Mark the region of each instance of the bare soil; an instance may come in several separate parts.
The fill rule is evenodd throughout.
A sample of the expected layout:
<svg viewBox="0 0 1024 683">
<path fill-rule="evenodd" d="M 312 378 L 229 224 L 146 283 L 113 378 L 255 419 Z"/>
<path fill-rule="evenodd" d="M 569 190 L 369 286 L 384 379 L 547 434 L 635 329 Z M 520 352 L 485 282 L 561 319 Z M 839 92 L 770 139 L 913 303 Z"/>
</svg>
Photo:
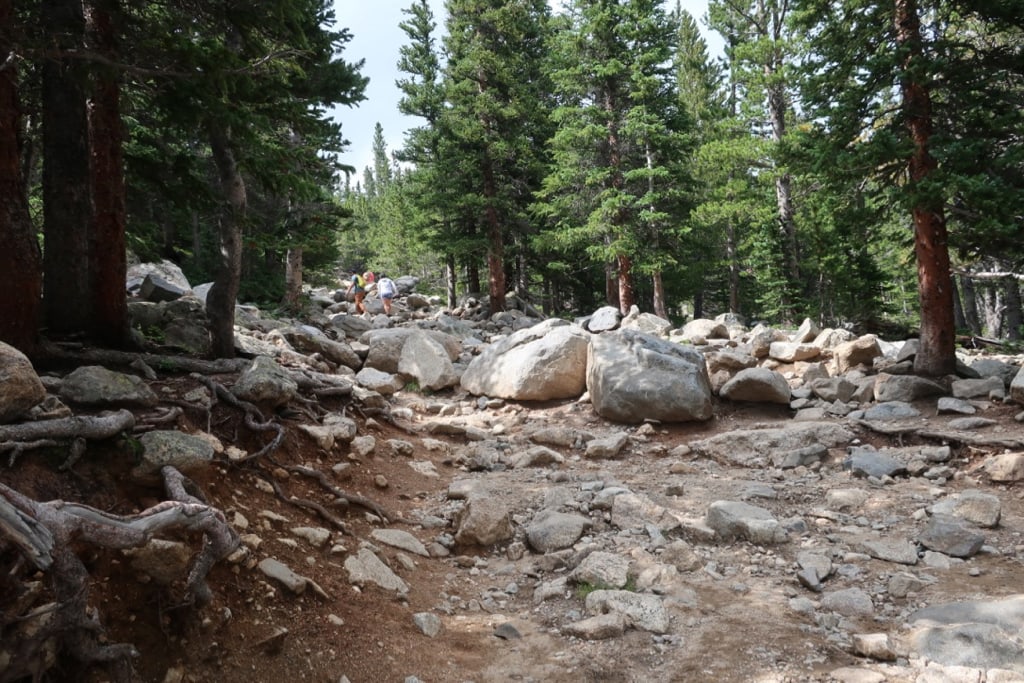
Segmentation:
<svg viewBox="0 0 1024 683">
<path fill-rule="evenodd" d="M 136 680 L 157 683 L 337 682 L 346 677 L 353 683 L 400 682 L 413 675 L 425 683 L 524 681 L 827 681 L 829 672 L 844 666 L 868 666 L 787 605 L 792 597 L 810 594 L 795 581 L 794 557 L 802 548 L 829 548 L 841 523 L 811 515 L 829 488 L 867 486 L 841 470 L 842 448 L 817 472 L 753 471 L 704 460 L 667 457 L 673 448 L 723 431 L 790 420 L 787 408 L 718 404 L 715 419 L 701 424 L 662 426 L 632 440 L 628 455 L 616 460 L 592 461 L 567 448 L 562 466 L 469 473 L 454 455 L 464 438 L 430 435 L 451 445 L 449 453 L 422 448 L 422 435 L 411 435 L 380 420 L 360 421 L 360 434 L 413 442 L 416 460 L 432 460 L 440 477 L 424 476 L 409 466 L 410 458 L 377 448 L 378 455 L 356 457 L 345 446 L 326 453 L 296 427 L 306 416 L 283 418 L 289 434 L 273 458 L 280 465 L 307 465 L 328 473 L 338 461 L 351 464 L 334 482 L 339 488 L 373 499 L 389 513 L 408 521 L 427 515 L 449 518 L 456 504 L 446 498 L 451 480 L 476 477 L 523 522 L 549 489 L 595 479 L 616 483 L 699 518 L 715 499 L 736 499 L 751 483 L 770 484 L 777 496 L 750 500 L 781 517 L 805 515 L 808 532 L 777 548 L 691 541 L 707 564 L 683 577 L 678 591 L 665 596 L 672 608 L 673 630 L 663 638 L 633 629 L 612 640 L 587 642 L 563 636 L 560 627 L 585 615 L 578 594 L 534 605 L 532 588 L 564 571 L 536 554 L 510 560 L 506 547 L 456 549 L 450 557 L 416 558 L 411 568 L 393 547 L 374 546 L 411 588 L 407 596 L 350 585 L 337 544 L 354 554 L 382 521 L 356 505 L 341 513 L 347 529 L 320 550 L 287 533 L 295 526 L 328 526 L 322 518 L 255 485 L 259 471 L 275 477 L 287 496 L 330 504 L 319 484 L 265 462 L 236 467 L 225 462 L 196 482 L 212 505 L 245 518 L 263 542 L 246 562 L 218 564 L 209 577 L 214 601 L 200 609 L 179 603 L 175 586 L 160 586 L 133 571 L 120 551 L 81 549 L 91 575 L 90 598 L 112 642 L 132 642 L 141 654 L 135 663 Z M 957 477 L 945 484 L 912 478 L 874 489 L 860 517 L 898 537 L 914 537 L 912 513 L 935 499 L 937 487 L 949 492 L 979 486 L 998 494 L 1003 502 L 1003 525 L 989 534 L 989 545 L 999 549 L 943 571 L 925 571 L 937 581 L 901 603 L 881 605 L 861 626 L 863 632 L 898 631 L 903 612 L 923 604 L 1018 593 L 1022 576 L 1020 531 L 1024 514 L 1020 489 L 987 483 L 973 467 L 994 450 L 954 445 Z M 128 475 L 134 463 L 130 440 L 93 444 L 70 474 L 56 471 L 64 453 L 34 450 L 0 471 L 0 480 L 37 500 L 65 499 L 120 514 L 134 513 L 162 499 L 162 490 L 134 485 Z M 492 428 L 500 423 L 511 440 L 525 423 L 575 426 L 603 435 L 626 429 L 598 419 L 587 403 L 567 402 L 478 410 L 467 396 L 460 415 L 446 419 Z M 224 442 L 254 451 L 270 436 L 247 432 L 237 411 L 219 404 L 211 415 L 210 430 Z M 318 584 L 329 597 L 309 591 L 297 596 L 269 582 L 254 564 L 272 556 Z M 862 563 L 859 577 L 831 579 L 830 588 L 857 585 L 880 595 L 889 576 L 907 568 L 871 559 Z M 650 559 L 641 540 L 598 523 L 588 536 L 608 538 L 643 567 Z M 63 659 L 46 677 L 47 681 L 109 681 L 106 671 Z M 438 419 L 430 403 L 458 402 L 459 397 L 401 394 L 393 402 L 413 407 L 419 423 Z M 992 405 L 983 415 L 996 418 L 1003 433 L 1021 435 L 1012 405 Z M 434 639 L 422 634 L 412 620 L 419 611 L 441 615 L 444 627 Z M 428 545 L 446 530 L 396 522 Z M 861 441 L 882 446 L 915 440 L 860 431 Z M 186 414 L 177 427 L 188 431 L 208 428 L 202 415 Z M 180 377 L 164 382 L 169 392 L 181 396 L 195 381 Z M 521 637 L 498 638 L 495 628 L 510 623 Z M 943 421 L 929 404 L 924 422 L 935 428 Z M 288 523 L 264 521 L 263 510 L 284 516 Z"/>
</svg>

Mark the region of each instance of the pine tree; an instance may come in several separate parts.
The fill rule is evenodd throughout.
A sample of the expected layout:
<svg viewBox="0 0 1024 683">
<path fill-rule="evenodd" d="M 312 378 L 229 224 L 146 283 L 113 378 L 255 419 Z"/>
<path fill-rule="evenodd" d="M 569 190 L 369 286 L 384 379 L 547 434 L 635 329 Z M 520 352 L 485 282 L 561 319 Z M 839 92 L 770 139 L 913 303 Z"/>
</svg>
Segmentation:
<svg viewBox="0 0 1024 683">
<path fill-rule="evenodd" d="M 553 112 L 557 130 L 550 144 L 553 154 L 552 168 L 545 181 L 537 209 L 557 225 L 552 240 L 563 249 L 584 246 L 589 258 L 610 268 L 607 291 L 608 302 L 627 314 L 635 302 L 636 270 L 657 273 L 671 262 L 659 247 L 662 226 L 674 225 L 677 216 L 685 213 L 687 179 L 682 163 L 688 156 L 691 128 L 686 110 L 680 105 L 671 67 L 676 28 L 655 0 L 627 0 L 620 2 L 577 0 L 567 6 L 569 25 L 557 38 L 557 66 L 553 76 L 560 106 Z"/>
</svg>

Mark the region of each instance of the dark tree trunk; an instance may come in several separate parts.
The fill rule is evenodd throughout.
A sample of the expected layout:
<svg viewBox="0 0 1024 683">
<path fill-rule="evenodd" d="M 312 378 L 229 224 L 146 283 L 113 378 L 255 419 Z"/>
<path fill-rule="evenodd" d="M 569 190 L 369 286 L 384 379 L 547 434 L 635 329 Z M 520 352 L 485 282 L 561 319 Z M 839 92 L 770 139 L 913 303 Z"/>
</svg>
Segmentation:
<svg viewBox="0 0 1024 683">
<path fill-rule="evenodd" d="M 90 230 L 92 212 L 89 164 L 88 119 L 84 76 L 77 61 L 56 56 L 44 63 L 42 70 L 43 164 L 42 182 L 44 233 L 44 308 L 46 328 L 57 334 L 81 332 L 91 328 L 91 283 L 89 273 Z M 85 20 L 81 0 L 43 0 L 41 10 L 47 30 L 59 50 L 81 50 L 84 44 Z"/>
<path fill-rule="evenodd" d="M 953 288 L 954 322 L 956 329 L 960 330 L 967 329 L 967 324 L 966 319 L 961 301 L 961 295 L 957 288 L 956 279 L 955 276 L 952 280 Z"/>
<path fill-rule="evenodd" d="M 619 308 L 619 292 L 617 278 L 614 264 L 610 262 L 606 262 L 604 265 L 606 300 L 606 304 Z"/>
<path fill-rule="evenodd" d="M 1019 283 L 1015 276 L 1010 276 L 1005 280 L 1006 291 L 1005 295 L 1006 317 L 1006 338 L 1012 341 L 1020 341 L 1022 332 L 1021 328 L 1024 323 L 1024 315 L 1022 315 L 1022 304 Z"/>
<path fill-rule="evenodd" d="M 653 307 L 655 315 L 667 320 L 669 316 L 666 304 L 664 285 L 662 276 L 662 272 L 659 270 L 652 275 L 653 295 Z"/>
<path fill-rule="evenodd" d="M 738 242 L 735 227 L 730 219 L 726 229 L 726 246 L 729 274 L 728 278 L 729 282 L 728 292 L 729 312 L 740 314 L 740 278 L 741 266 L 739 258 Z"/>
<path fill-rule="evenodd" d="M 97 72 L 90 122 L 92 160 L 93 226 L 90 232 L 90 268 L 92 308 L 92 336 L 108 346 L 125 347 L 130 338 L 125 286 L 127 266 L 125 233 L 126 217 L 126 196 L 123 154 L 123 134 L 120 115 L 120 89 L 117 72 L 102 69 Z M 96 3 L 91 14 L 92 29 L 97 50 L 113 61 L 117 59 L 114 22 L 107 3 Z"/>
<path fill-rule="evenodd" d="M 220 257 L 213 285 L 208 293 L 206 309 L 211 328 L 213 354 L 218 358 L 230 358 L 234 356 L 234 316 L 241 275 L 242 232 L 247 203 L 246 187 L 238 167 L 232 147 L 230 130 L 215 121 L 210 123 L 209 129 L 212 155 L 218 171 L 223 195 L 223 201 L 219 224 Z"/>
<path fill-rule="evenodd" d="M 915 372 L 922 375 L 939 376 L 954 373 L 956 368 L 955 339 L 952 298 L 953 293 L 946 221 L 941 197 L 919 197 L 913 207 L 914 241 L 918 272 L 921 319 L 920 350 L 915 359 Z M 915 150 L 907 165 L 913 192 L 937 170 L 937 163 L 929 149 L 932 132 L 932 109 L 929 88 L 915 74 L 917 63 L 924 59 L 922 40 L 916 0 L 895 0 L 897 40 L 905 55 L 901 83 L 902 107 Z"/>
<path fill-rule="evenodd" d="M 481 278 L 479 266 L 475 261 L 471 261 L 467 266 L 466 270 L 467 276 L 467 283 L 468 291 L 476 295 L 481 294 Z"/>
<path fill-rule="evenodd" d="M 484 218 L 487 226 L 488 244 L 487 250 L 489 307 L 492 313 L 506 310 L 506 285 L 504 267 L 504 234 L 502 222 L 495 205 L 497 198 L 497 188 L 492 169 L 488 162 L 484 166 L 484 194 L 487 205 L 484 211 Z"/>
<path fill-rule="evenodd" d="M 35 351 L 39 323 L 42 287 L 40 255 L 32 227 L 21 169 L 18 139 L 20 115 L 16 61 L 0 68 L 0 198 L 0 291 L 7 293 L 0 297 L 0 339 L 29 355 Z M 0 27 L 12 26 L 13 18 L 12 0 L 0 0 Z M 10 34 L 0 29 L 0 55 L 11 55 Z"/>
<path fill-rule="evenodd" d="M 982 336 L 982 331 L 977 306 L 977 293 L 975 289 L 973 279 L 966 274 L 961 276 L 961 284 L 963 308 L 967 328 L 974 336 Z"/>
<path fill-rule="evenodd" d="M 449 309 L 454 309 L 457 304 L 457 272 L 454 254 L 448 253 L 445 257 L 445 274 L 446 286 L 447 304 Z"/>
</svg>

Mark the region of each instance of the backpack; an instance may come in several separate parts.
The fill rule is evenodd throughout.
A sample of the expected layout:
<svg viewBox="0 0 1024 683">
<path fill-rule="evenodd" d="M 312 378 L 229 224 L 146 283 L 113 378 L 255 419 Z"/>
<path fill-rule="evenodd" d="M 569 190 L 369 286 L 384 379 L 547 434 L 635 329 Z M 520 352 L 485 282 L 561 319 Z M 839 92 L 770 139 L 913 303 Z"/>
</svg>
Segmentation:
<svg viewBox="0 0 1024 683">
<path fill-rule="evenodd" d="M 361 289 L 365 289 L 366 285 L 365 279 L 359 274 L 355 274 L 354 277 L 355 286 Z"/>
</svg>

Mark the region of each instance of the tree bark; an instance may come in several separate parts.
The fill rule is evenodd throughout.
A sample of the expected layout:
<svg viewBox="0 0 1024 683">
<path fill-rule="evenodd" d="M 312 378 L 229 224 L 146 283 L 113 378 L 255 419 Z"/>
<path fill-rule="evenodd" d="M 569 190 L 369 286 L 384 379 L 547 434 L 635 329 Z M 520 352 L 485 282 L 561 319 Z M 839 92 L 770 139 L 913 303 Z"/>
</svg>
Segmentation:
<svg viewBox="0 0 1024 683">
<path fill-rule="evenodd" d="M 504 266 L 504 234 L 502 222 L 495 205 L 497 198 L 498 192 L 491 163 L 487 161 L 484 165 L 483 173 L 484 183 L 484 194 L 486 205 L 484 212 L 484 219 L 487 226 L 488 242 L 487 258 L 488 266 L 489 298 L 489 307 L 492 314 L 506 309 L 505 293 L 506 289 Z"/>
<path fill-rule="evenodd" d="M 86 96 L 80 65 L 71 59 L 55 57 L 44 63 L 42 70 L 43 168 L 42 178 L 44 237 L 43 267 L 44 271 L 44 310 L 46 327 L 53 333 L 63 334 L 90 330 L 92 316 L 90 296 L 91 286 L 89 271 L 90 232 L 92 210 L 90 182 L 90 158 Z M 84 47 L 85 19 L 81 0 L 43 0 L 41 10 L 47 32 L 54 41 L 58 50 L 79 50 Z"/>
<path fill-rule="evenodd" d="M 1021 328 L 1024 323 L 1024 314 L 1022 314 L 1022 306 L 1019 282 L 1013 277 L 1008 277 L 1005 281 L 1006 337 L 1010 340 L 1017 341 L 1021 339 L 1022 332 Z"/>
<path fill-rule="evenodd" d="M 33 232 L 24 182 L 21 171 L 18 134 L 20 129 L 20 109 L 16 61 L 12 61 L 0 68 L 0 195 L 3 199 L 0 203 L 0 291 L 8 293 L 0 297 L 0 339 L 31 356 L 35 351 L 41 311 L 42 277 L 39 249 Z M 11 26 L 13 22 L 13 6 L 11 0 L 0 0 L 0 26 Z M 8 32 L 0 30 L 0 55 L 12 54 L 11 36 Z"/>
<path fill-rule="evenodd" d="M 245 184 L 238 167 L 231 144 L 231 132 L 218 121 L 210 121 L 209 128 L 212 155 L 219 174 L 223 200 L 219 226 L 220 256 L 214 281 L 207 298 L 207 315 L 210 320 L 213 352 L 216 358 L 234 358 L 234 312 L 241 278 L 242 228 L 247 206 L 247 197 Z"/>
<path fill-rule="evenodd" d="M 284 304 L 287 309 L 293 312 L 297 312 L 301 309 L 302 287 L 303 278 L 302 267 L 303 250 L 300 246 L 288 250 L 286 256 L 285 289 Z"/>
<path fill-rule="evenodd" d="M 126 226 L 126 194 L 123 153 L 123 132 L 120 113 L 120 87 L 117 73 L 110 69 L 98 69 L 96 77 L 90 119 L 93 205 L 94 209 L 89 251 L 92 307 L 91 336 L 109 346 L 122 347 L 129 345 L 130 333 L 125 286 L 127 267 L 125 230 Z M 90 18 L 92 31 L 97 50 L 112 61 L 117 59 L 115 27 L 110 3 L 98 2 L 93 5 Z"/>
<path fill-rule="evenodd" d="M 982 335 L 982 331 L 977 306 L 977 295 L 972 277 L 967 274 L 961 275 L 961 284 L 963 308 L 967 328 L 973 335 L 978 336 Z"/>
<path fill-rule="evenodd" d="M 454 309 L 457 304 L 457 273 L 455 257 L 453 253 L 448 253 L 445 257 L 445 274 L 446 286 L 447 304 L 449 309 Z"/>
<path fill-rule="evenodd" d="M 915 359 L 915 373 L 930 376 L 940 376 L 954 373 L 956 369 L 955 346 L 955 326 L 953 318 L 952 285 L 946 221 L 941 197 L 918 195 L 913 206 L 914 242 L 917 263 L 921 317 L 920 350 Z M 908 163 L 911 191 L 917 191 L 937 170 L 937 162 L 930 153 L 930 140 L 932 133 L 932 112 L 930 90 L 916 73 L 918 63 L 925 59 L 916 0 L 895 0 L 895 15 L 898 47 L 905 53 L 901 83 L 902 108 L 915 149 Z"/>
<path fill-rule="evenodd" d="M 667 320 L 669 317 L 665 299 L 665 293 L 663 280 L 661 271 L 657 270 L 652 276 L 653 294 L 653 308 L 655 315 Z"/>
<path fill-rule="evenodd" d="M 627 254 L 620 254 L 617 256 L 618 278 L 619 310 L 624 315 L 628 314 L 635 303 L 635 294 L 633 285 L 632 270 L 632 260 Z"/>
</svg>

